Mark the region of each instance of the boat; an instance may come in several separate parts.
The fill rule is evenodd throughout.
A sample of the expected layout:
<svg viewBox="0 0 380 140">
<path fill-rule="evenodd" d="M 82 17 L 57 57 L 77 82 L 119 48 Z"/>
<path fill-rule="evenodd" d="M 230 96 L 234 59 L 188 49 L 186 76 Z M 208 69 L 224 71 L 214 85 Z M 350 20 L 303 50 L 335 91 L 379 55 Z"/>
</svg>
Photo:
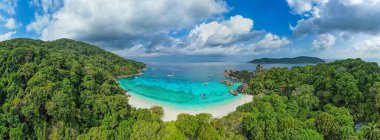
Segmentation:
<svg viewBox="0 0 380 140">
<path fill-rule="evenodd" d="M 175 75 L 171 74 L 169 74 L 165 76 L 169 77 L 173 77 Z"/>
<path fill-rule="evenodd" d="M 203 98 L 207 98 L 208 97 L 204 94 L 201 94 L 202 99 Z"/>
<path fill-rule="evenodd" d="M 206 86 L 209 84 L 208 82 L 204 82 L 203 85 Z"/>
</svg>

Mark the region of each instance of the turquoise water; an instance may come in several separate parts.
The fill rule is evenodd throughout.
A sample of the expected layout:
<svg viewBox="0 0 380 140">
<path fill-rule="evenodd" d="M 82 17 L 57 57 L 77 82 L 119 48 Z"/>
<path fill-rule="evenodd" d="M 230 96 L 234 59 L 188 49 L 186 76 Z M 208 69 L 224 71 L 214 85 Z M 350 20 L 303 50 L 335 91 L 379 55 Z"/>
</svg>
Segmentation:
<svg viewBox="0 0 380 140">
<path fill-rule="evenodd" d="M 235 82 L 234 86 L 226 86 L 220 83 L 221 80 L 225 80 L 223 73 L 225 69 L 246 70 L 254 70 L 256 66 L 255 64 L 228 62 L 199 62 L 195 63 L 148 63 L 148 68 L 144 73 L 144 75 L 140 76 L 119 79 L 118 82 L 121 87 L 130 91 L 129 94 L 141 97 L 151 102 L 156 102 L 160 104 L 164 104 L 179 109 L 187 109 L 202 108 L 229 102 L 238 99 L 242 96 L 240 95 L 236 97 L 228 93 L 229 90 L 237 90 L 237 87 L 242 83 Z M 296 65 L 271 64 L 273 65 L 264 65 L 265 68 L 276 67 L 291 67 Z M 204 85 L 207 81 L 208 85 Z"/>
</svg>

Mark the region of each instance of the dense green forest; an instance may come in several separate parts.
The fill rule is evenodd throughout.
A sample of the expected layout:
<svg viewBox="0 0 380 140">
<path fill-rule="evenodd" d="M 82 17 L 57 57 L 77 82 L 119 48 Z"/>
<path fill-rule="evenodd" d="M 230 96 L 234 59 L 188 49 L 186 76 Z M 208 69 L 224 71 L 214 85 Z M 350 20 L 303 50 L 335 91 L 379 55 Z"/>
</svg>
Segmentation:
<svg viewBox="0 0 380 140">
<path fill-rule="evenodd" d="M 380 69 L 377 63 L 364 62 L 360 59 L 350 59 L 329 63 L 322 63 L 317 65 L 311 66 L 287 68 L 275 68 L 264 70 L 254 73 L 254 77 L 249 82 L 247 92 L 257 97 L 272 98 L 267 95 L 284 99 L 284 105 L 280 106 L 286 109 L 291 109 L 283 112 L 283 113 L 291 116 L 292 121 L 309 126 L 306 124 L 311 123 L 308 128 L 322 134 L 325 139 L 380 139 L 380 129 L 379 124 L 380 114 Z M 268 113 L 273 114 L 281 115 L 282 111 L 275 110 L 280 101 L 272 102 L 271 110 L 273 107 L 276 113 Z M 277 123 L 277 132 L 285 116 L 278 117 L 273 123 Z M 253 105 L 248 109 L 259 107 Z M 245 108 L 250 105 L 245 105 L 239 108 Z M 254 100 L 251 104 L 258 104 Z M 248 74 L 244 71 L 243 74 Z"/>
<path fill-rule="evenodd" d="M 266 58 L 256 59 L 249 62 L 249 63 L 262 64 L 274 64 L 272 63 L 279 64 L 313 64 L 326 62 L 324 60 L 316 57 L 300 56 L 299 57 L 291 58 Z"/>
<path fill-rule="evenodd" d="M 318 139 L 367 139 L 376 140 L 380 139 L 380 131 L 378 123 L 380 107 L 380 69 L 376 63 L 369 63 L 355 59 L 320 64 L 313 66 L 286 68 L 276 68 L 254 72 L 245 72 L 238 77 L 247 76 L 249 81 L 247 92 L 254 95 L 253 101 L 239 107 L 236 111 L 222 118 L 213 118 L 208 114 L 189 115 L 185 114 L 179 115 L 176 121 L 166 122 L 161 121 L 163 113 L 162 107 L 155 107 L 151 109 L 135 109 L 128 104 L 128 99 L 115 81 L 115 77 L 125 75 L 133 74 L 146 67 L 145 64 L 125 59 L 91 45 L 66 39 L 62 39 L 49 42 L 27 39 L 14 39 L 0 43 L 0 138 L 5 139 L 105 139 L 130 139 L 153 140 L 157 139 L 178 140 L 192 139 L 201 140 L 210 140 L 229 139 L 233 140 L 254 139 L 286 139 L 291 140 Z"/>
</svg>

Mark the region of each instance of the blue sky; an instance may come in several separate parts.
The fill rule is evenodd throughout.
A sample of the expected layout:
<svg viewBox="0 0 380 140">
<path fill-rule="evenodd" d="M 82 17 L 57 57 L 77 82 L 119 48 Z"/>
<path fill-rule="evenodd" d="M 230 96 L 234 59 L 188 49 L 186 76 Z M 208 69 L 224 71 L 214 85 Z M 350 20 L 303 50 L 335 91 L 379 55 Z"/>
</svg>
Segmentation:
<svg viewBox="0 0 380 140">
<path fill-rule="evenodd" d="M 266 57 L 292 57 L 302 55 L 307 55 L 325 58 L 378 58 L 380 54 L 380 0 L 374 0 L 191 0 L 187 1 L 177 0 L 159 0 L 155 1 L 143 0 L 43 0 L 0 0 L 0 40 L 6 40 L 20 37 L 47 40 L 53 40 L 61 38 L 68 38 L 82 41 L 93 44 L 127 58 L 150 59 L 160 58 L 169 60 L 173 56 L 180 57 L 216 59 L 233 59 L 245 61 L 253 58 Z"/>
</svg>

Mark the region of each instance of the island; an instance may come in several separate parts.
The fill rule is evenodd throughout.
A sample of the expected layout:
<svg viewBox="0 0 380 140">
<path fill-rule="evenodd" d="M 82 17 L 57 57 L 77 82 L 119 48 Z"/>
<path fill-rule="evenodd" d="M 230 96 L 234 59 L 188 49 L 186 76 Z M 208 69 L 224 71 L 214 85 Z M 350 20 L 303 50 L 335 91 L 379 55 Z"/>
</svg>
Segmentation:
<svg viewBox="0 0 380 140">
<path fill-rule="evenodd" d="M 288 58 L 267 58 L 255 59 L 249 62 L 249 63 L 262 64 L 314 64 L 326 62 L 324 60 L 316 57 L 302 56 L 298 56 L 300 57 Z"/>
</svg>

